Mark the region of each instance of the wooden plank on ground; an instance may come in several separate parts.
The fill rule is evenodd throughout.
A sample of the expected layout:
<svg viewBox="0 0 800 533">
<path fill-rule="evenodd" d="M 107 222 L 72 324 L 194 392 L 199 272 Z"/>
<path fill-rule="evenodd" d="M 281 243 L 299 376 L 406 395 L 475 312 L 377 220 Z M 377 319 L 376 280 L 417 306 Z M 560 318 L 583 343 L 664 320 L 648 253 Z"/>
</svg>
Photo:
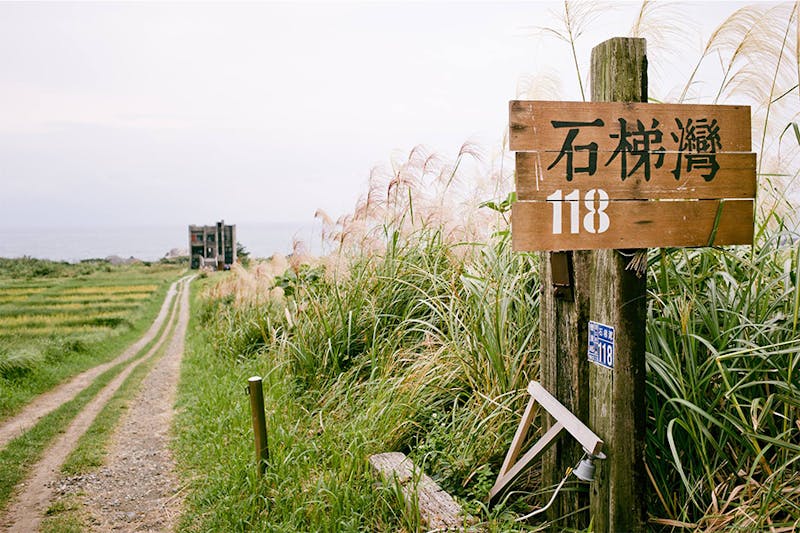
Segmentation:
<svg viewBox="0 0 800 533">
<path fill-rule="evenodd" d="M 422 521 L 431 529 L 451 529 L 455 530 L 462 529 L 469 525 L 470 517 L 464 516 L 461 506 L 446 492 L 439 487 L 431 478 L 415 467 L 413 463 L 402 452 L 388 452 L 370 456 L 369 461 L 371 465 L 382 477 L 386 482 L 391 483 L 397 482 L 401 485 L 404 498 L 407 504 L 416 501 Z"/>
</svg>

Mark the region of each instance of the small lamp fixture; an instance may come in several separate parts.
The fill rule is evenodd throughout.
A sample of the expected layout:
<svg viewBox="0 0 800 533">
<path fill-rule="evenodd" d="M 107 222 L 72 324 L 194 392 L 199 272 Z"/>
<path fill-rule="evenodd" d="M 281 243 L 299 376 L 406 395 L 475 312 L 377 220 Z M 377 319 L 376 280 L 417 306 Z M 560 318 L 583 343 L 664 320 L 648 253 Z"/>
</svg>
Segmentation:
<svg viewBox="0 0 800 533">
<path fill-rule="evenodd" d="M 594 481 L 595 466 L 593 462 L 596 459 L 606 459 L 606 454 L 600 452 L 597 456 L 587 452 L 578 464 L 574 469 L 573 472 L 576 477 L 582 481 L 590 483 Z"/>
</svg>

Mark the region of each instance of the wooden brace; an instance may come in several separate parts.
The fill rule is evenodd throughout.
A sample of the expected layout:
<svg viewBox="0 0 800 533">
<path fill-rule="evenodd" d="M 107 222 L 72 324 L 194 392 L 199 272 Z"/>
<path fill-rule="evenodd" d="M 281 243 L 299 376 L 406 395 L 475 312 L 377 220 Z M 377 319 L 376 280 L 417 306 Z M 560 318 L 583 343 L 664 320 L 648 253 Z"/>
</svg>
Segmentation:
<svg viewBox="0 0 800 533">
<path fill-rule="evenodd" d="M 571 434 L 583 447 L 590 455 L 598 455 L 602 449 L 603 441 L 575 416 L 559 402 L 536 381 L 530 381 L 527 390 L 531 396 L 501 468 L 495 484 L 489 493 L 489 503 L 491 504 L 498 494 L 502 491 L 534 460 L 550 447 L 563 429 Z M 517 459 L 535 414 L 534 408 L 537 401 L 557 422 L 528 450 L 518 462 Z"/>
</svg>

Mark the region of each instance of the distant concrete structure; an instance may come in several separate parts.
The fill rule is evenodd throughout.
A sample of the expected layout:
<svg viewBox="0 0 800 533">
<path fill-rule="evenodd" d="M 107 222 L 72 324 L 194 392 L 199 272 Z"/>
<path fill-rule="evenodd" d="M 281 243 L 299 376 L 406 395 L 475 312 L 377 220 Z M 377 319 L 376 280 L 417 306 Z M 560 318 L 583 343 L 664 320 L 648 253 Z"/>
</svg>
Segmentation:
<svg viewBox="0 0 800 533">
<path fill-rule="evenodd" d="M 222 270 L 236 262 L 236 225 L 225 225 L 223 220 L 211 226 L 205 226 L 189 225 L 190 268 L 195 269 L 207 266 L 218 270 Z"/>
</svg>

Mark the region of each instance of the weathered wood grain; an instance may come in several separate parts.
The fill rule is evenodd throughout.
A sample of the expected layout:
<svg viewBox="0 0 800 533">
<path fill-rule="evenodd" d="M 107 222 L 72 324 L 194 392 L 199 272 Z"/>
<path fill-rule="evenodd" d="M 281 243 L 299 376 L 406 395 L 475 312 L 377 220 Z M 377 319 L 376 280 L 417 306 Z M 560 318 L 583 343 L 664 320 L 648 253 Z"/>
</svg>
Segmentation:
<svg viewBox="0 0 800 533">
<path fill-rule="evenodd" d="M 571 204 L 562 201 L 562 234 L 553 234 L 553 202 L 516 202 L 512 208 L 512 240 L 514 251 L 538 251 L 620 249 L 655 247 L 691 247 L 717 245 L 752 244 L 754 200 L 735 199 L 729 200 L 645 201 L 632 200 L 610 201 L 604 211 L 609 220 L 609 227 L 604 233 L 589 233 L 583 225 L 583 218 L 588 213 L 585 209 L 580 211 L 578 233 L 571 233 L 570 220 Z M 578 207 L 584 207 L 582 200 Z"/>
<path fill-rule="evenodd" d="M 594 531 L 599 533 L 628 532 L 645 532 L 647 486 L 644 465 L 644 449 L 646 422 L 645 373 L 646 277 L 626 268 L 631 255 L 623 255 L 617 250 L 594 250 L 591 276 L 590 319 L 615 327 L 615 367 L 611 370 L 593 364 L 589 364 L 589 394 L 592 399 L 589 410 L 589 425 L 605 442 L 606 460 L 596 462 L 595 482 L 591 484 L 590 505 Z M 647 61 L 645 39 L 614 38 L 601 43 L 591 51 L 591 93 L 593 101 L 647 101 Z M 750 150 L 749 125 L 746 132 L 742 131 L 740 143 L 734 148 L 729 137 L 724 146 L 726 150 L 740 149 L 746 151 Z M 673 205 L 687 207 L 701 202 L 680 202 Z M 733 114 L 741 120 L 743 111 L 733 110 Z M 738 200 L 730 203 L 741 205 L 750 201 Z M 752 214 L 746 221 L 752 226 Z"/>
<path fill-rule="evenodd" d="M 557 189 L 566 191 L 577 189 L 584 191 L 591 189 L 604 189 L 612 199 L 680 199 L 754 198 L 756 191 L 756 157 L 754 153 L 727 153 L 715 155 L 719 168 L 712 181 L 706 181 L 701 170 L 694 169 L 690 172 L 682 172 L 678 181 L 673 174 L 677 153 L 666 154 L 664 164 L 659 168 L 651 168 L 650 181 L 646 180 L 641 170 L 622 181 L 620 169 L 621 160 L 616 158 L 610 166 L 599 166 L 593 175 L 582 173 L 574 175 L 569 182 L 561 165 L 548 170 L 555 156 L 552 152 L 517 152 L 516 157 L 516 191 L 519 200 L 544 200 Z M 608 154 L 600 154 L 598 160 L 608 159 Z"/>
<path fill-rule="evenodd" d="M 407 506 L 415 502 L 422 520 L 430 529 L 441 530 L 458 530 L 465 529 L 469 524 L 471 518 L 464 514 L 460 505 L 446 492 L 428 476 L 419 470 L 402 452 L 388 452 L 369 456 L 369 462 L 375 471 L 388 483 L 400 483 Z"/>
<path fill-rule="evenodd" d="M 572 289 L 572 298 L 563 298 L 557 295 L 555 290 L 551 259 L 556 254 L 549 252 L 540 253 L 541 290 L 540 307 L 540 379 L 543 386 L 563 405 L 584 422 L 588 422 L 589 406 L 587 345 L 588 337 L 589 293 L 589 277 L 591 269 L 591 251 L 566 251 L 564 260 L 573 264 Z M 561 491 L 547 513 L 547 519 L 557 520 L 558 527 L 580 529 L 588 527 L 590 518 L 588 513 L 589 497 L 587 491 Z M 554 487 L 561 481 L 567 468 L 573 467 L 582 453 L 581 446 L 573 439 L 559 438 L 544 453 L 542 459 L 542 486 Z M 543 429 L 551 429 L 556 420 L 546 415 L 543 419 Z M 512 229 L 512 238 L 516 233 L 516 228 Z"/>
</svg>

